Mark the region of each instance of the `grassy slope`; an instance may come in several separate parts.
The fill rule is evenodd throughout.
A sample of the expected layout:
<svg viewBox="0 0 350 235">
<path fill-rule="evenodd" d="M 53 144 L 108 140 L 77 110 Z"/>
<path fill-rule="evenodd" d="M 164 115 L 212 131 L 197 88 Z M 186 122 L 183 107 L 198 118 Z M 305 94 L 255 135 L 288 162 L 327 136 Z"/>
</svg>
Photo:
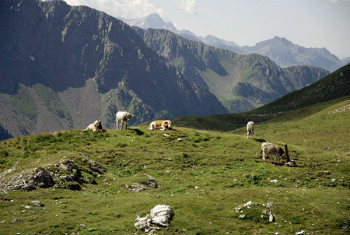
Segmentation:
<svg viewBox="0 0 350 235">
<path fill-rule="evenodd" d="M 107 168 L 107 172 L 97 179 L 97 185 L 85 185 L 81 191 L 72 191 L 65 189 L 42 189 L 29 192 L 13 191 L 0 195 L 0 212 L 1 216 L 0 231 L 5 234 L 19 233 L 26 234 L 38 233 L 51 234 L 63 233 L 120 234 L 144 234 L 133 227 L 137 214 L 144 215 L 157 204 L 169 204 L 174 208 L 175 216 L 169 228 L 161 230 L 156 234 L 276 234 L 294 234 L 302 229 L 311 234 L 348 234 L 350 230 L 350 190 L 350 177 L 348 173 L 350 169 L 349 133 L 344 131 L 349 129 L 350 102 L 346 99 L 340 99 L 296 111 L 294 115 L 279 117 L 275 122 L 257 123 L 255 140 L 246 139 L 244 129 L 224 133 L 183 128 L 165 132 L 171 136 L 165 137 L 161 131 L 150 131 L 143 127 L 122 131 L 109 130 L 99 134 L 77 130 L 65 131 L 54 134 L 44 134 L 15 138 L 0 142 L 0 160 L 1 172 L 16 165 L 16 173 L 24 169 L 56 162 L 63 158 L 76 159 L 84 157 L 97 161 Z M 290 168 L 262 162 L 260 152 L 260 145 L 263 140 L 284 144 L 288 143 L 290 153 L 300 167 Z M 273 202 L 272 212 L 276 217 L 276 222 L 270 223 L 260 217 L 260 207 L 256 214 L 247 215 L 245 219 L 240 219 L 234 208 L 250 200 L 260 203 Z M 154 176 L 161 188 L 136 193 L 127 190 L 124 186 L 145 180 L 144 174 Z M 23 208 L 33 200 L 40 200 L 47 205 L 43 208 Z M 277 183 L 269 182 L 276 179 Z"/>
</svg>

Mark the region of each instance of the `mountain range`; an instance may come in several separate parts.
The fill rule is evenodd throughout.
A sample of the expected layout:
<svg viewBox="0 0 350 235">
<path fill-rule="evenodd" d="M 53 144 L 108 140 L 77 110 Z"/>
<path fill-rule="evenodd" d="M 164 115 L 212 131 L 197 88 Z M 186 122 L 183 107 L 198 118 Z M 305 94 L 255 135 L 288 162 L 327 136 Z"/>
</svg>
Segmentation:
<svg viewBox="0 0 350 235">
<path fill-rule="evenodd" d="M 102 121 L 105 127 L 113 129 L 115 113 L 119 110 L 126 110 L 134 114 L 131 125 L 159 118 L 173 118 L 185 115 L 205 115 L 246 111 L 267 103 L 287 93 L 316 81 L 328 74 L 326 70 L 309 66 L 299 66 L 282 69 L 267 57 L 255 54 L 240 55 L 228 50 L 212 47 L 201 42 L 189 40 L 166 30 L 143 30 L 129 25 L 102 12 L 83 6 L 71 7 L 61 0 L 45 2 L 37 0 L 5 0 L 0 2 L 0 100 L 1 110 L 6 110 L 0 113 L 0 130 L 3 136 L 17 136 L 40 132 L 52 132 L 63 129 L 84 128 L 97 119 Z"/>
<path fill-rule="evenodd" d="M 267 57 L 256 54 L 241 55 L 228 50 L 213 47 L 197 41 L 189 40 L 167 30 L 151 29 L 144 30 L 136 27 L 135 29 L 149 46 L 161 56 L 165 58 L 182 73 L 189 80 L 197 84 L 206 88 L 218 98 L 229 112 L 241 112 L 250 110 L 272 101 L 290 92 L 303 87 L 314 82 L 327 75 L 328 71 L 319 67 L 303 66 L 296 66 L 285 68 L 280 67 Z"/>
<path fill-rule="evenodd" d="M 240 46 L 234 42 L 218 38 L 212 35 L 204 37 L 197 36 L 193 33 L 187 30 L 179 30 L 170 22 L 166 22 L 157 14 L 152 14 L 145 17 L 129 20 L 125 20 L 128 24 L 146 29 L 150 28 L 159 29 L 166 29 L 188 39 L 202 42 L 215 47 L 230 50 L 239 54 L 247 54 L 256 53 L 265 56 L 267 56 L 277 64 L 282 67 L 287 67 L 299 65 L 309 65 L 323 68 L 332 72 L 339 68 L 347 63 L 349 59 L 345 58 L 341 60 L 338 57 L 331 53 L 325 48 L 307 48 L 294 44 L 285 38 L 277 37 L 277 36 L 271 39 L 256 43 L 256 46 Z"/>
</svg>

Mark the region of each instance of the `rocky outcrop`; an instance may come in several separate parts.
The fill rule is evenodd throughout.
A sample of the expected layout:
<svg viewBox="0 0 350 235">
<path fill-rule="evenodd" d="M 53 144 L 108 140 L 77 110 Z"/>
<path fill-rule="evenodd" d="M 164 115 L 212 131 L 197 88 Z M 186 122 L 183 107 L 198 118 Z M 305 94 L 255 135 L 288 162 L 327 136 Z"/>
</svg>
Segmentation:
<svg viewBox="0 0 350 235">
<path fill-rule="evenodd" d="M 158 188 L 158 184 L 156 180 L 152 177 L 148 175 L 146 175 L 147 177 L 147 181 L 143 181 L 139 183 L 135 183 L 132 185 L 126 185 L 126 188 L 131 191 L 138 192 L 143 191 L 149 189 L 154 189 Z"/>
<path fill-rule="evenodd" d="M 54 185 L 54 183 L 53 179 L 48 170 L 47 170 L 41 167 L 33 169 L 24 171 L 11 177 L 6 181 L 0 181 L 0 187 L 3 186 L 8 189 L 17 190 L 21 189 L 26 190 L 34 190 L 39 188 L 43 188 L 50 187 Z"/>
<path fill-rule="evenodd" d="M 62 160 L 57 163 L 23 171 L 16 174 L 9 175 L 13 170 L 6 172 L 0 179 L 0 188 L 2 191 L 11 190 L 25 190 L 29 191 L 41 188 L 53 187 L 58 188 L 65 188 L 73 190 L 80 190 L 83 183 L 96 183 L 95 179 L 96 177 L 95 173 L 101 174 L 106 170 L 99 163 L 85 159 L 78 164 L 73 160 L 69 159 L 67 160 Z"/>
<path fill-rule="evenodd" d="M 270 222 L 274 222 L 275 220 L 275 215 L 272 214 L 271 208 L 273 205 L 273 203 L 261 204 L 255 202 L 249 201 L 248 202 L 239 206 L 235 208 L 236 213 L 240 214 L 237 216 L 241 219 L 250 219 L 256 221 L 260 220 L 264 221 L 266 220 Z"/>
</svg>

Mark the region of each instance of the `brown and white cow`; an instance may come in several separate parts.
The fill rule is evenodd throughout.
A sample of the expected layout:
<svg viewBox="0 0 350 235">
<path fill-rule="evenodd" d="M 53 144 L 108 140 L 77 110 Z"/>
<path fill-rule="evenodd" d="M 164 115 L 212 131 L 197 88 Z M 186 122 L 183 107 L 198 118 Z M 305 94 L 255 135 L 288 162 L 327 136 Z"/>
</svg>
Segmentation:
<svg viewBox="0 0 350 235">
<path fill-rule="evenodd" d="M 88 126 L 85 130 L 89 130 L 101 132 L 105 131 L 102 126 L 102 122 L 98 120 L 96 120 L 96 121 Z"/>
<path fill-rule="evenodd" d="M 168 129 L 168 130 L 172 129 L 172 121 L 170 120 L 154 120 L 156 121 L 152 121 L 149 126 L 149 129 L 152 130 L 159 128 L 162 128 L 159 130 L 164 130 Z"/>
</svg>

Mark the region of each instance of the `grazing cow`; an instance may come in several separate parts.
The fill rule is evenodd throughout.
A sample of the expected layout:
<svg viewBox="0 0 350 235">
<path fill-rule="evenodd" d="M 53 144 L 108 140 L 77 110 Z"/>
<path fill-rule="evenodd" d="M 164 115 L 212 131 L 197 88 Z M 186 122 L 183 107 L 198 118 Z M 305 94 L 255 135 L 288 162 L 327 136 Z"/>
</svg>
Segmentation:
<svg viewBox="0 0 350 235">
<path fill-rule="evenodd" d="M 249 121 L 247 124 L 247 138 L 252 138 L 254 133 L 254 123 L 253 121 Z"/>
<path fill-rule="evenodd" d="M 132 114 L 125 111 L 120 111 L 118 112 L 117 112 L 116 116 L 116 120 L 115 124 L 117 127 L 118 130 L 119 128 L 119 121 L 121 124 L 121 128 L 120 128 L 122 131 L 123 125 L 125 122 L 125 126 L 126 130 L 127 128 L 128 123 L 133 116 Z"/>
<path fill-rule="evenodd" d="M 269 154 L 274 154 L 275 156 L 275 161 L 279 161 L 279 158 L 281 155 L 283 159 L 284 152 L 283 150 L 280 146 L 267 142 L 263 142 L 261 146 L 262 159 L 265 161 L 267 156 L 268 158 Z"/>
<path fill-rule="evenodd" d="M 157 120 L 152 122 L 151 122 L 149 126 L 150 131 L 151 130 L 154 130 L 156 128 L 162 128 L 159 130 L 163 130 L 168 129 L 168 130 L 172 129 L 172 121 L 170 120 Z"/>
<path fill-rule="evenodd" d="M 101 132 L 105 131 L 102 126 L 102 122 L 97 120 L 96 121 L 88 126 L 85 130 L 89 130 Z"/>
</svg>

